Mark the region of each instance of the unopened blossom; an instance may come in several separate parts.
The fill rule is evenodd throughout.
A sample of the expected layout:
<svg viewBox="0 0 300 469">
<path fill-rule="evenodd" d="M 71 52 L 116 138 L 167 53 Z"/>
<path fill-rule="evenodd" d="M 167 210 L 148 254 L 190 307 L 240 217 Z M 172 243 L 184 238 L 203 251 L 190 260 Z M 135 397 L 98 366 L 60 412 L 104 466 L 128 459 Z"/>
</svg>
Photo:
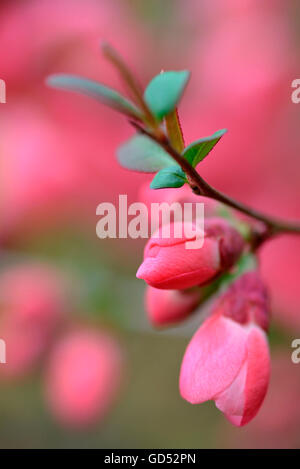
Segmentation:
<svg viewBox="0 0 300 469">
<path fill-rule="evenodd" d="M 93 330 L 80 329 L 66 333 L 54 347 L 46 372 L 46 397 L 51 411 L 56 419 L 65 426 L 84 427 L 94 424 L 106 414 L 115 399 L 120 386 L 122 355 L 118 343 L 106 333 Z"/>
<path fill-rule="evenodd" d="M 265 288 L 256 272 L 250 272 L 245 274 L 233 284 L 220 300 L 214 310 L 212 315 L 203 324 L 196 333 L 188 346 L 183 359 L 180 376 L 180 390 L 182 397 L 192 404 L 197 404 L 210 400 L 214 400 L 216 405 L 235 426 L 243 426 L 252 420 L 257 413 L 264 399 L 268 387 L 270 371 L 270 358 L 266 332 L 268 325 L 268 301 Z"/>
<path fill-rule="evenodd" d="M 231 226 L 226 220 L 219 218 L 207 218 L 205 222 L 203 233 L 196 225 L 179 222 L 170 225 L 170 236 L 164 236 L 161 229 L 153 235 L 146 245 L 144 253 L 144 260 L 137 272 L 137 277 L 143 279 L 150 285 L 156 288 L 167 289 L 184 289 L 207 283 L 226 270 L 233 266 L 239 257 L 244 247 L 243 239 L 236 229 Z M 186 242 L 194 241 L 202 236 L 204 240 L 203 245 L 196 249 L 188 249 Z M 175 234 L 180 223 L 181 237 Z"/>
<path fill-rule="evenodd" d="M 150 321 L 154 326 L 165 326 L 179 322 L 188 317 L 198 306 L 201 300 L 202 294 L 199 288 L 185 291 L 179 290 L 167 290 L 157 289 L 151 286 L 147 286 L 145 301 L 147 314 Z"/>
<path fill-rule="evenodd" d="M 53 269 L 47 265 L 41 264 L 22 264 L 24 265 L 10 266 L 0 274 L 0 306 L 1 310 L 0 323 L 1 337 L 6 343 L 6 364 L 0 368 L 0 379 L 19 378 L 32 370 L 37 364 L 49 346 L 64 317 L 66 309 L 63 287 L 63 281 Z"/>
</svg>

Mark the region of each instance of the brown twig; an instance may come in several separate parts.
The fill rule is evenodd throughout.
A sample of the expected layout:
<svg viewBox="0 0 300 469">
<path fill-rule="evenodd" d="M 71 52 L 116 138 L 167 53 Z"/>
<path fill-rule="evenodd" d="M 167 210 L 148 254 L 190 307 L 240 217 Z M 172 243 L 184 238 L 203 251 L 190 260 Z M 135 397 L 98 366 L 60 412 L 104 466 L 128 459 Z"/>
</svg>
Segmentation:
<svg viewBox="0 0 300 469">
<path fill-rule="evenodd" d="M 143 97 L 143 90 L 141 86 L 126 64 L 116 50 L 109 44 L 103 41 L 101 45 L 102 52 L 107 59 L 115 66 L 124 82 L 127 86 L 134 100 L 137 105 L 142 111 L 147 121 L 153 126 L 157 125 L 156 124 L 155 120 L 150 111 Z"/>
<path fill-rule="evenodd" d="M 300 234 L 300 224 L 286 221 L 271 217 L 241 203 L 226 195 L 209 185 L 181 154 L 174 149 L 165 134 L 159 136 L 144 128 L 138 123 L 131 121 L 131 123 L 138 132 L 147 136 L 159 145 L 174 159 L 185 173 L 189 183 L 194 193 L 214 199 L 255 219 L 264 223 L 266 228 L 263 233 L 263 238 L 256 240 L 256 244 L 255 247 L 258 247 L 265 240 L 275 235 L 283 233 Z"/>
</svg>

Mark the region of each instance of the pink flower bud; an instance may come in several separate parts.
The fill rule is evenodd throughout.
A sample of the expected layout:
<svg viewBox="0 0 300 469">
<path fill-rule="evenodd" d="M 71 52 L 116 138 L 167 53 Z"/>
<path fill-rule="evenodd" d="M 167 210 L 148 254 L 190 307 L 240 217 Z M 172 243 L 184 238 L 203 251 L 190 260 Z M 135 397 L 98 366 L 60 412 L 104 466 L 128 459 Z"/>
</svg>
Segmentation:
<svg viewBox="0 0 300 469">
<path fill-rule="evenodd" d="M 267 332 L 269 325 L 269 297 L 266 288 L 259 275 L 256 271 L 251 271 L 243 275 L 234 282 L 225 294 L 220 298 L 219 309 L 222 309 L 224 316 L 229 317 L 239 323 L 246 325 L 252 322 L 259 326 Z"/>
<path fill-rule="evenodd" d="M 46 395 L 51 410 L 58 421 L 67 426 L 84 427 L 95 423 L 104 416 L 111 406 L 119 389 L 121 373 L 121 354 L 118 344 L 108 335 L 90 330 L 68 332 L 55 347 L 52 354 L 46 376 Z"/>
<path fill-rule="evenodd" d="M 158 289 L 148 286 L 146 291 L 146 295 L 145 299 L 148 316 L 149 319 L 154 326 L 165 326 L 179 322 L 189 316 L 199 304 L 201 300 L 201 293 L 200 289 L 190 291 L 168 290 L 164 290 Z"/>
<path fill-rule="evenodd" d="M 0 298 L 3 311 L 7 317 L 20 325 L 21 328 L 25 323 L 38 324 L 41 328 L 53 329 L 57 324 L 64 309 L 63 279 L 59 277 L 58 273 L 47 265 L 38 264 L 26 264 L 18 266 L 13 266 L 4 271 L 0 277 Z"/>
<path fill-rule="evenodd" d="M 192 404 L 197 404 L 209 400 L 214 400 L 217 406 L 234 425 L 241 426 L 247 424 L 257 413 L 265 397 L 269 381 L 270 367 L 270 361 L 268 345 L 266 335 L 260 326 L 266 326 L 266 321 L 261 319 L 267 316 L 267 310 L 266 293 L 256 273 L 248 273 L 238 280 L 221 299 L 217 306 L 213 315 L 208 319 L 204 323 L 195 334 L 187 348 L 182 364 L 180 376 L 180 390 L 182 397 Z"/>
<path fill-rule="evenodd" d="M 18 378 L 29 372 L 35 367 L 52 340 L 54 334 L 62 319 L 65 309 L 63 288 L 56 272 L 47 266 L 35 264 L 31 265 L 15 266 L 9 268 L 0 275 L 0 302 L 1 306 L 0 329 L 0 337 L 6 342 L 6 363 L 0 369 L 0 379 Z"/>
<path fill-rule="evenodd" d="M 196 249 L 187 249 L 186 241 L 193 241 L 202 235 L 196 225 L 178 222 L 170 225 L 170 237 L 162 236 L 160 229 L 153 235 L 146 245 L 144 253 L 144 260 L 137 272 L 137 277 L 143 279 L 151 286 L 162 289 L 185 289 L 209 282 L 219 274 L 228 269 L 235 263 L 242 251 L 244 244 L 241 236 L 226 220 L 219 218 L 209 218 L 205 220 L 204 239 L 203 246 Z M 183 228 L 181 237 L 175 236 L 177 227 Z"/>
</svg>

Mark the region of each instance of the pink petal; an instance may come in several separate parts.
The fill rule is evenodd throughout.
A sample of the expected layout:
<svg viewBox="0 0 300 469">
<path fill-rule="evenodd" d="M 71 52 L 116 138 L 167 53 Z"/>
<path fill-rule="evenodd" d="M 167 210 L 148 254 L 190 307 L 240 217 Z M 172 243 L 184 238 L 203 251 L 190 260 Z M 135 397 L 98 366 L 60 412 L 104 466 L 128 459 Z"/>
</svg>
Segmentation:
<svg viewBox="0 0 300 469">
<path fill-rule="evenodd" d="M 186 239 L 177 240 L 169 239 L 150 240 L 145 249 L 145 258 L 137 273 L 137 277 L 143 279 L 150 285 L 156 288 L 167 289 L 184 289 L 199 285 L 213 278 L 217 274 L 220 269 L 220 257 L 218 243 L 213 239 L 206 237 L 202 249 L 186 249 Z"/>
<path fill-rule="evenodd" d="M 168 290 L 157 289 L 150 286 L 147 286 L 145 301 L 148 317 L 154 326 L 164 326 L 176 323 L 183 320 L 191 314 L 200 302 L 201 298 L 201 293 L 200 289 L 190 291 Z"/>
<path fill-rule="evenodd" d="M 94 330 L 78 330 L 67 332 L 56 344 L 51 354 L 46 373 L 45 393 L 50 409 L 60 423 L 74 427 L 85 427 L 92 424 L 101 419 L 111 406 L 117 394 L 121 381 L 122 356 L 118 345 L 112 337 Z"/>
<path fill-rule="evenodd" d="M 246 383 L 247 373 L 247 361 L 246 359 L 236 378 L 230 386 L 226 389 L 216 398 L 215 403 L 217 408 L 225 414 L 229 419 L 231 421 L 236 418 L 238 420 L 243 413 L 245 406 L 245 394 L 244 392 Z"/>
<path fill-rule="evenodd" d="M 245 359 L 246 352 L 247 330 L 237 323 L 218 314 L 214 314 L 201 326 L 192 339 L 186 350 L 181 367 L 180 380 L 180 391 L 183 398 L 194 404 L 213 399 L 218 394 L 230 386 L 238 374 Z"/>
<path fill-rule="evenodd" d="M 255 417 L 263 401 L 267 391 L 269 381 L 270 369 L 270 361 L 268 344 L 265 333 L 258 327 L 252 326 L 249 333 L 247 343 L 247 356 L 245 363 L 233 384 L 216 399 L 216 406 L 225 413 L 226 417 L 236 426 L 242 426 L 246 424 Z"/>
<path fill-rule="evenodd" d="M 137 272 L 137 277 L 143 279 L 151 286 L 162 289 L 178 290 L 204 284 L 211 280 L 223 270 L 230 268 L 235 262 L 243 249 L 244 243 L 241 235 L 222 218 L 208 218 L 205 222 L 204 232 L 194 224 L 189 222 L 178 222 L 164 225 L 156 231 L 146 245 L 144 253 L 144 260 Z M 185 242 L 203 239 L 203 245 L 192 250 Z"/>
</svg>

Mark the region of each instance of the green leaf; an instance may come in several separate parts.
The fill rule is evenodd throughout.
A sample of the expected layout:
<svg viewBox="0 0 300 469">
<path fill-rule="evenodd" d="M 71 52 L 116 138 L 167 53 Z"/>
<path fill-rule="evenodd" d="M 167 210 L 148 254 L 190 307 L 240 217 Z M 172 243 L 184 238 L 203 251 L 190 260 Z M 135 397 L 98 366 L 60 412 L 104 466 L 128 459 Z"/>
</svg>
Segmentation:
<svg viewBox="0 0 300 469">
<path fill-rule="evenodd" d="M 160 120 L 175 109 L 183 93 L 189 79 L 190 72 L 185 70 L 186 71 L 170 71 L 164 72 L 154 77 L 150 82 L 144 93 L 144 99 L 152 113 Z"/>
<path fill-rule="evenodd" d="M 183 186 L 187 182 L 185 174 L 180 167 L 172 166 L 173 167 L 168 167 L 161 170 L 156 174 L 150 185 L 151 189 L 172 188 L 178 188 Z"/>
<path fill-rule="evenodd" d="M 202 161 L 209 153 L 227 131 L 225 128 L 216 132 L 212 135 L 208 137 L 205 137 L 194 142 L 185 148 L 182 154 L 189 162 L 193 167 L 196 167 L 198 163 Z"/>
<path fill-rule="evenodd" d="M 168 166 L 177 165 L 171 157 L 156 143 L 146 136 L 142 135 L 136 135 L 129 140 L 124 144 L 120 146 L 117 152 L 117 157 L 120 164 L 124 167 L 133 170 L 150 173 L 156 172 Z"/>
<path fill-rule="evenodd" d="M 56 74 L 48 77 L 46 81 L 47 84 L 52 87 L 70 91 L 78 92 L 96 99 L 108 106 L 122 113 L 134 118 L 141 120 L 141 112 L 133 103 L 116 91 L 98 82 L 72 75 L 62 74 Z"/>
</svg>

